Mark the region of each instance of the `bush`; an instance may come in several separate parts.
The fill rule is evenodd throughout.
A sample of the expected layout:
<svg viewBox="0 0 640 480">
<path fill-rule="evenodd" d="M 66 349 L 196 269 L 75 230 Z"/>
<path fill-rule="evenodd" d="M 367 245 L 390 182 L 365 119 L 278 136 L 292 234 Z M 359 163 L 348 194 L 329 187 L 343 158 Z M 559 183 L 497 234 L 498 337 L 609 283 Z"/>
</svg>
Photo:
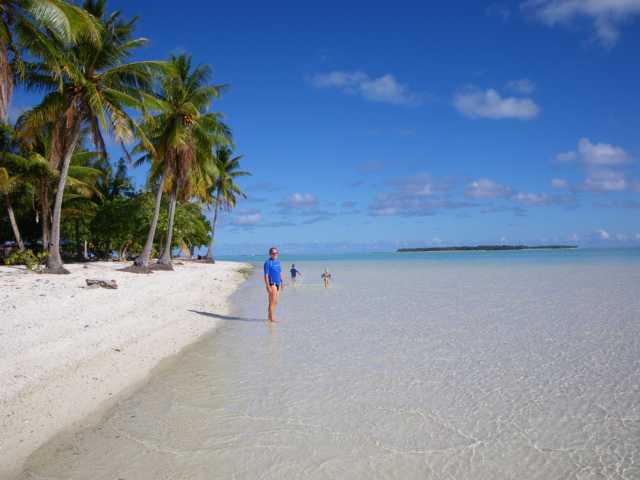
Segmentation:
<svg viewBox="0 0 640 480">
<path fill-rule="evenodd" d="M 48 253 L 46 252 L 35 253 L 31 250 L 27 250 L 23 251 L 17 251 L 11 254 L 4 262 L 8 265 L 25 265 L 27 269 L 31 271 L 41 266 L 45 263 Z"/>
</svg>

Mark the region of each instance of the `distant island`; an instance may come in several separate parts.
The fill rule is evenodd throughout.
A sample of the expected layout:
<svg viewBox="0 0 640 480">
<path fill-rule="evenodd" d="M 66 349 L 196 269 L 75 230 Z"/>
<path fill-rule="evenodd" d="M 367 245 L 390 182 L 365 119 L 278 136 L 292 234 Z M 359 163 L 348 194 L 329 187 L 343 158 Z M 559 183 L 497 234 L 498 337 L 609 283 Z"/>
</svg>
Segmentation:
<svg viewBox="0 0 640 480">
<path fill-rule="evenodd" d="M 437 247 L 404 248 L 399 249 L 396 251 L 400 253 L 417 252 L 437 252 L 460 251 L 498 251 L 521 250 L 550 249 L 574 249 L 578 247 L 575 245 L 542 245 L 538 246 L 516 245 L 479 245 L 477 246 L 459 246 Z"/>
</svg>

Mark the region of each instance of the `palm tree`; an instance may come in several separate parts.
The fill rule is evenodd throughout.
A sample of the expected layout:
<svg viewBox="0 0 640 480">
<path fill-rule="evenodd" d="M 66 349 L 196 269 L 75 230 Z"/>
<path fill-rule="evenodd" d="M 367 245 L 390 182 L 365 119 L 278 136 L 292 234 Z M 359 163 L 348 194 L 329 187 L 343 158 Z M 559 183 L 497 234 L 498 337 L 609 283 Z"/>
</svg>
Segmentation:
<svg viewBox="0 0 640 480">
<path fill-rule="evenodd" d="M 209 152 L 215 144 L 227 144 L 230 140 L 230 132 L 221 120 L 220 114 L 207 111 L 214 99 L 219 96 L 223 86 L 207 84 L 211 74 L 211 68 L 203 64 L 193 68 L 191 57 L 187 55 L 175 55 L 170 58 L 168 71 L 161 79 L 158 91 L 151 94 L 142 93 L 144 103 L 156 114 L 145 119 L 145 127 L 151 146 L 146 157 L 152 162 L 152 170 L 157 181 L 156 206 L 152 222 L 144 249 L 129 271 L 145 271 L 148 267 L 159 211 L 162 194 L 165 189 L 169 194 L 168 228 L 163 251 L 156 268 L 171 269 L 171 259 L 172 237 L 177 197 L 187 198 L 192 192 L 194 172 L 209 170 L 212 165 L 205 165 L 210 158 Z"/>
<path fill-rule="evenodd" d="M 0 166 L 0 193 L 4 197 L 9 218 L 16 242 L 20 251 L 24 251 L 25 249 L 15 217 L 11 202 L 10 196 L 13 191 L 17 189 L 20 184 L 20 178 L 16 176 L 11 176 L 6 168 Z"/>
<path fill-rule="evenodd" d="M 243 176 L 251 175 L 249 172 L 240 170 L 240 162 L 243 156 L 237 156 L 233 157 L 231 149 L 227 147 L 219 147 L 215 153 L 215 161 L 217 166 L 218 174 L 214 184 L 210 188 L 209 193 L 211 198 L 215 197 L 214 202 L 211 237 L 207 254 L 207 260 L 214 263 L 213 248 L 216 224 L 220 207 L 228 211 L 236 206 L 238 198 L 246 198 L 246 195 L 235 182 L 236 178 Z"/>
<path fill-rule="evenodd" d="M 6 126 L 2 130 L 6 133 L 0 142 L 0 147 L 4 150 L 0 154 L 0 166 L 5 168 L 10 174 L 14 175 L 25 188 L 34 192 L 34 198 L 38 198 L 39 210 L 36 214 L 36 222 L 42 223 L 42 231 L 43 239 L 47 240 L 49 233 L 49 226 L 51 198 L 56 192 L 55 186 L 59 179 L 59 171 L 51 167 L 47 161 L 49 149 L 50 128 L 45 128 L 38 132 L 32 137 L 17 136 L 13 137 L 10 127 Z M 102 173 L 99 168 L 94 168 L 93 161 L 98 156 L 97 152 L 76 151 L 72 157 L 67 180 L 67 187 L 64 193 L 63 209 L 65 214 L 78 210 L 78 199 L 84 200 L 95 197 L 100 198 L 102 194 L 96 184 L 96 180 Z M 69 202 L 76 203 L 76 208 L 69 208 Z"/>
<path fill-rule="evenodd" d="M 19 142 L 16 141 L 15 130 L 8 124 L 0 124 L 0 193 L 5 199 L 6 207 L 13 232 L 20 251 L 24 251 L 25 247 L 20 232 L 11 201 L 11 195 L 17 191 L 22 187 L 26 187 L 29 176 L 29 171 L 32 166 L 29 161 L 19 155 Z"/>
<path fill-rule="evenodd" d="M 27 69 L 22 59 L 22 52 L 34 47 L 41 52 L 47 50 L 52 47 L 51 38 L 44 34 L 45 30 L 52 36 L 66 43 L 73 43 L 77 38 L 84 37 L 96 43 L 99 41 L 99 29 L 97 24 L 88 12 L 63 0 L 0 0 L 0 122 L 4 123 L 8 121 L 9 110 L 14 86 L 14 78 L 17 72 L 19 77 L 23 76 Z"/>
<path fill-rule="evenodd" d="M 28 129 L 36 128 L 49 122 L 53 123 L 52 143 L 50 152 L 52 163 L 57 165 L 60 173 L 54 204 L 46 272 L 51 273 L 69 273 L 64 269 L 60 253 L 60 223 L 65 186 L 69 169 L 74 152 L 80 141 L 82 127 L 86 125 L 90 129 L 96 149 L 102 154 L 106 155 L 103 132 L 108 131 L 114 138 L 122 143 L 130 140 L 135 131 L 144 140 L 144 136 L 127 112 L 126 108 L 142 109 L 139 93 L 148 87 L 151 81 L 153 69 L 163 66 L 162 62 L 126 62 L 134 50 L 147 42 L 145 38 L 131 38 L 136 20 L 122 21 L 119 11 L 105 16 L 105 0 L 86 0 L 84 9 L 102 22 L 100 46 L 88 41 L 78 41 L 74 46 L 57 42 L 57 60 L 53 65 L 45 64 L 40 71 L 50 70 L 53 77 L 60 76 L 59 88 L 47 95 L 39 105 L 25 115 L 24 125 Z M 50 83 L 52 79 L 46 79 L 44 83 Z"/>
<path fill-rule="evenodd" d="M 140 142 L 133 151 L 137 153 L 142 152 L 144 153 L 135 163 L 136 167 L 148 162 L 151 164 L 151 171 L 149 175 L 149 184 L 152 190 L 157 183 L 152 220 L 148 232 L 144 247 L 141 253 L 136 258 L 133 265 L 121 270 L 136 273 L 151 273 L 149 263 L 158 222 L 160 212 L 162 197 L 165 187 L 166 167 L 162 166 L 157 152 L 162 150 L 156 139 L 151 139 L 150 143 Z"/>
</svg>

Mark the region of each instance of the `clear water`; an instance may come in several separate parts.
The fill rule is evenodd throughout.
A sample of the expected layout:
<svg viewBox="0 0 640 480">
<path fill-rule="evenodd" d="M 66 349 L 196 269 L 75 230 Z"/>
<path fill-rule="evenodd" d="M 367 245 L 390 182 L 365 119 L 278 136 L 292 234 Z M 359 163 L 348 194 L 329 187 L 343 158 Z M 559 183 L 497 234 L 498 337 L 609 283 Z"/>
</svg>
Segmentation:
<svg viewBox="0 0 640 480">
<path fill-rule="evenodd" d="M 265 290 L 256 274 L 236 296 L 237 312 L 224 319 L 218 332 L 197 345 L 110 412 L 98 426 L 60 436 L 33 455 L 24 478 L 41 479 L 330 479 L 640 479 L 640 258 L 635 251 L 590 252 L 522 252 L 399 257 L 379 255 L 371 258 L 290 258 L 305 275 L 297 285 L 284 290 L 278 312 L 282 322 L 271 326 L 265 323 Z M 320 287 L 320 273 L 326 265 L 335 277 L 329 290 Z M 199 313 L 219 318 L 214 310 Z"/>
<path fill-rule="evenodd" d="M 316 254 L 291 255 L 281 249 L 280 253 L 283 264 L 312 261 L 332 262 L 355 261 L 396 262 L 423 262 L 427 264 L 440 263 L 456 263 L 461 262 L 465 264 L 476 263 L 486 264 L 490 263 L 501 264 L 528 263 L 551 264 L 565 263 L 640 262 L 640 248 L 636 247 L 628 248 L 592 248 L 506 251 L 454 252 L 418 252 L 406 253 L 388 252 L 368 253 Z M 235 255 L 219 256 L 221 260 L 239 261 L 259 264 L 264 261 L 267 255 Z"/>
</svg>

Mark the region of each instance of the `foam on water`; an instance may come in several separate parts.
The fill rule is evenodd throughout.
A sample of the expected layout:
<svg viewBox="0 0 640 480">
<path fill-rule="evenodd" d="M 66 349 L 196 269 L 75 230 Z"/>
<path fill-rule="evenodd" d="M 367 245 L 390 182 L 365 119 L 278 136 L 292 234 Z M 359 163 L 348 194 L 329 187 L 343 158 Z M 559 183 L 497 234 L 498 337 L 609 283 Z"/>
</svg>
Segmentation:
<svg viewBox="0 0 640 480">
<path fill-rule="evenodd" d="M 638 262 L 586 262 L 491 264 L 356 261 L 308 262 L 297 264 L 304 275 L 300 284 L 284 291 L 279 311 L 282 322 L 272 327 L 265 323 L 264 289 L 256 275 L 238 294 L 242 304 L 215 335 L 203 341 L 110 412 L 99 426 L 59 437 L 32 456 L 25 479 L 210 479 L 214 478 L 271 479 L 325 478 L 470 479 L 640 479 L 640 270 Z M 320 287 L 320 272 L 327 265 L 335 278 L 329 291 Z"/>
</svg>

